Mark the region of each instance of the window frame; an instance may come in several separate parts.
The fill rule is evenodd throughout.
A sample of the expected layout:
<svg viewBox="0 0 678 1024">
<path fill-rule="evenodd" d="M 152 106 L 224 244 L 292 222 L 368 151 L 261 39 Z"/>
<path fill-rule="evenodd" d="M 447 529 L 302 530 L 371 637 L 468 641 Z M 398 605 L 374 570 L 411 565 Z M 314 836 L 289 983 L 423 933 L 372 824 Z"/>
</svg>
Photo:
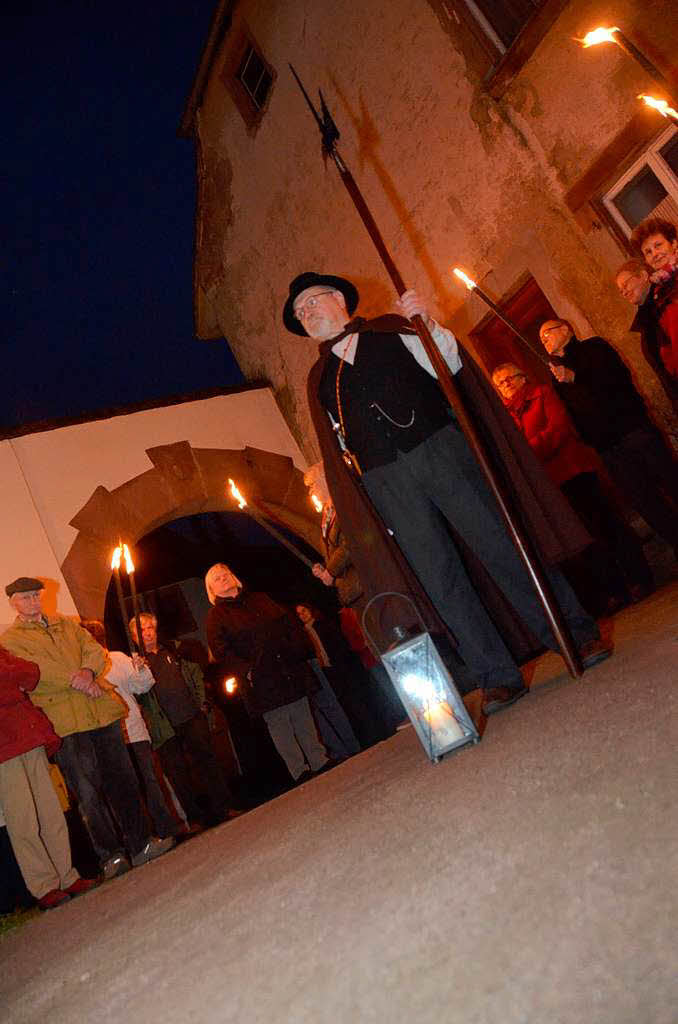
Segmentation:
<svg viewBox="0 0 678 1024">
<path fill-rule="evenodd" d="M 633 162 L 611 187 L 607 189 L 601 197 L 600 202 L 608 217 L 612 219 L 624 238 L 628 241 L 633 230 L 615 204 L 614 199 L 645 167 L 649 167 L 674 201 L 678 204 L 678 177 L 660 155 L 659 150 L 678 135 L 678 125 L 670 124 Z"/>
<path fill-rule="evenodd" d="M 544 0 L 525 23 L 522 29 L 508 47 L 501 41 L 494 27 L 477 5 L 474 0 L 444 0 L 443 5 L 449 19 L 455 17 L 458 22 L 462 22 L 486 56 L 489 65 L 482 76 L 485 89 L 495 99 L 500 99 L 567 5 L 570 0 Z"/>
<path fill-rule="evenodd" d="M 244 23 L 240 23 L 227 39 L 224 62 L 220 74 L 221 80 L 234 101 L 247 127 L 252 133 L 257 130 L 269 106 L 277 75 L 275 69 L 267 60 L 252 33 Z M 256 103 L 250 91 L 240 78 L 240 70 L 250 48 L 261 62 L 271 81 L 265 98 L 260 108 Z"/>
</svg>

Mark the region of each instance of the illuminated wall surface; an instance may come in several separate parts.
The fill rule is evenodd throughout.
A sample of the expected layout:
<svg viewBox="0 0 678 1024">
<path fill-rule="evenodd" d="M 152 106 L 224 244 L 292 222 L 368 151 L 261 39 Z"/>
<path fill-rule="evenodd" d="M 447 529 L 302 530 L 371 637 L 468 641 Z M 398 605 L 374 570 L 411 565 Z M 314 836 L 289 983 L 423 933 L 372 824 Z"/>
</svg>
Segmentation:
<svg viewBox="0 0 678 1024">
<path fill-rule="evenodd" d="M 50 609 L 73 615 L 78 611 L 60 568 L 78 533 L 70 522 L 100 485 L 111 490 L 152 469 L 146 449 L 187 440 L 193 448 L 237 450 L 248 446 L 291 458 L 301 471 L 306 465 L 268 387 L 245 392 L 136 412 L 33 434 L 0 442 L 0 477 L 3 482 L 3 499 L 0 505 L 0 582 L 1 586 L 23 574 L 48 580 L 47 596 Z M 0 625 L 7 625 L 14 617 L 7 602 L 0 614 Z"/>
<path fill-rule="evenodd" d="M 583 337 L 601 333 L 620 349 L 660 422 L 670 425 L 669 406 L 657 380 L 640 353 L 637 337 L 628 332 L 633 310 L 618 295 L 611 275 L 629 255 L 591 202 L 668 124 L 657 112 L 643 110 L 636 96 L 649 89 L 647 75 L 613 44 L 584 50 L 575 41 L 601 20 L 601 5 L 580 0 L 539 4 L 542 30 L 503 78 L 490 72 L 492 59 L 469 27 L 463 0 L 421 2 L 309 3 L 241 0 L 226 38 L 214 53 L 205 88 L 193 100 L 195 117 L 185 131 L 195 135 L 200 159 L 195 302 L 199 337 L 226 336 L 247 379 L 270 379 L 297 440 L 309 458 L 318 457 L 304 394 L 305 375 L 315 356 L 315 345 L 286 333 L 279 314 L 292 277 L 311 268 L 351 276 L 360 289 L 366 314 L 389 310 L 396 296 L 333 165 L 323 166 L 318 131 L 287 66 L 292 61 L 314 101 L 320 86 L 341 132 L 340 151 L 360 185 L 405 280 L 430 298 L 432 312 L 465 337 L 485 316 L 486 308 L 449 277 L 450 267 L 460 265 L 497 299 L 530 275 L 559 314 L 571 320 Z M 678 7 L 669 0 L 618 0 L 613 21 L 639 40 L 653 60 L 665 70 L 674 66 L 678 42 Z M 229 86 L 230 42 L 245 25 L 275 74 L 270 96 L 257 127 L 247 124 Z M 609 164 L 587 192 L 587 175 L 601 160 Z"/>
</svg>

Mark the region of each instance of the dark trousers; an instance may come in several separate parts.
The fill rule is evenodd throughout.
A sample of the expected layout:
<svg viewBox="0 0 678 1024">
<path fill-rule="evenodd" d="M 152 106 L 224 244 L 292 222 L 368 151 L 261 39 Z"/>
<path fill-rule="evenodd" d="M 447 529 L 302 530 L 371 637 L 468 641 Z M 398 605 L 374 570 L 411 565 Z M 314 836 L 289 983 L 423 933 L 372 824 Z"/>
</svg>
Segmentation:
<svg viewBox="0 0 678 1024">
<path fill-rule="evenodd" d="M 389 737 L 395 731 L 386 720 L 381 703 L 372 679 L 356 657 L 357 666 L 342 664 L 329 666 L 323 669 L 337 697 L 349 720 L 361 747 L 365 749 Z"/>
<path fill-rule="evenodd" d="M 90 835 L 95 852 L 103 864 L 113 856 L 124 852 L 109 810 L 110 808 L 119 826 L 125 846 L 130 855 L 134 856 L 142 850 L 150 838 L 147 820 L 144 812 L 137 778 L 123 738 L 120 721 L 101 728 L 73 734 L 63 738 L 62 745 L 56 755 L 56 760 L 68 785 L 77 798 L 81 815 Z"/>
<path fill-rule="evenodd" d="M 154 760 L 150 741 L 137 741 L 128 744 L 128 748 L 138 769 L 142 784 L 147 809 L 153 825 L 154 833 L 162 838 L 177 834 L 180 829 L 180 825 L 171 814 L 156 775 Z"/>
<path fill-rule="evenodd" d="M 175 736 L 163 743 L 158 752 L 163 769 L 170 781 L 189 821 L 212 824 L 223 820 L 231 804 L 231 795 L 213 751 L 207 718 L 201 713 L 181 725 L 173 725 Z"/>
<path fill-rule="evenodd" d="M 349 720 L 317 659 L 310 659 L 309 662 L 320 684 L 320 689 L 309 695 L 309 702 L 322 741 L 330 758 L 340 761 L 352 756 L 360 751 L 360 746 Z"/>
<path fill-rule="evenodd" d="M 631 585 L 651 587 L 653 583 L 652 574 L 643 552 L 643 546 L 638 536 L 622 519 L 605 493 L 595 472 L 579 473 L 561 485 L 561 490 L 568 501 L 596 542 L 593 551 L 588 550 L 582 557 L 586 559 L 591 572 L 608 595 L 623 592 L 624 581 Z"/>
<path fill-rule="evenodd" d="M 642 428 L 627 435 L 613 447 L 600 454 L 612 479 L 629 501 L 633 508 L 637 510 L 652 530 L 670 544 L 678 557 L 678 465 L 658 431 Z"/>
<path fill-rule="evenodd" d="M 396 462 L 365 472 L 361 480 L 386 526 L 393 530 L 396 540 L 439 613 L 457 640 L 459 654 L 479 686 L 485 688 L 500 685 L 523 685 L 518 668 L 473 587 L 448 527 L 448 522 L 479 559 L 533 634 L 548 648 L 559 649 L 526 570 L 504 526 L 499 509 L 461 431 L 452 425 L 438 432 L 407 454 L 400 453 Z M 578 602 L 572 590 L 558 571 L 548 570 L 548 577 L 577 645 L 599 636 L 596 624 Z"/>
</svg>

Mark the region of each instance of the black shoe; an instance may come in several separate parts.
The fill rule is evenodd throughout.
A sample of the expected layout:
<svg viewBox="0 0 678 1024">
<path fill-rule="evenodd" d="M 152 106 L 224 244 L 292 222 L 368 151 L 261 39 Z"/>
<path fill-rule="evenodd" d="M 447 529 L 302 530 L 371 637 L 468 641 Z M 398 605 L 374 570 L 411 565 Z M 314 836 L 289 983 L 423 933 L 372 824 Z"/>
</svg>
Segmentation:
<svg viewBox="0 0 678 1024">
<path fill-rule="evenodd" d="M 630 584 L 628 587 L 629 597 L 632 604 L 637 604 L 649 597 L 654 591 L 654 587 L 651 585 L 637 584 Z"/>
<path fill-rule="evenodd" d="M 584 669 L 590 668 L 605 660 L 611 656 L 612 652 L 612 648 L 600 639 L 594 639 L 582 645 L 578 652 Z"/>
<path fill-rule="evenodd" d="M 500 686 L 487 689 L 484 694 L 484 698 L 482 710 L 485 715 L 490 715 L 510 706 L 529 692 L 528 688 L 523 686 L 518 688 L 513 688 L 505 686 Z"/>
</svg>

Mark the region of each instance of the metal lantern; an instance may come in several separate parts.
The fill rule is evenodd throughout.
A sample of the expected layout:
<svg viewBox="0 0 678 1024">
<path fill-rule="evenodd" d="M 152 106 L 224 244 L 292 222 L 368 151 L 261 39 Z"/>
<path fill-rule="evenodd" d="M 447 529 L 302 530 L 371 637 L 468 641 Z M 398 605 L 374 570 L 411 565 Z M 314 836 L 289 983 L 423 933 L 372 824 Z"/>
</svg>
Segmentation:
<svg viewBox="0 0 678 1024">
<path fill-rule="evenodd" d="M 469 743 L 477 743 L 480 738 L 448 670 L 442 660 L 416 606 L 406 595 L 391 593 L 378 595 L 369 602 L 363 615 L 363 626 L 365 634 L 378 654 L 405 708 L 423 747 L 432 762 L 436 763 L 445 755 Z M 392 631 L 397 642 L 385 651 L 380 651 L 365 625 L 366 614 L 372 603 L 382 597 L 399 597 L 413 607 L 422 630 L 415 635 L 406 636 L 404 628 L 396 626 Z"/>
</svg>

